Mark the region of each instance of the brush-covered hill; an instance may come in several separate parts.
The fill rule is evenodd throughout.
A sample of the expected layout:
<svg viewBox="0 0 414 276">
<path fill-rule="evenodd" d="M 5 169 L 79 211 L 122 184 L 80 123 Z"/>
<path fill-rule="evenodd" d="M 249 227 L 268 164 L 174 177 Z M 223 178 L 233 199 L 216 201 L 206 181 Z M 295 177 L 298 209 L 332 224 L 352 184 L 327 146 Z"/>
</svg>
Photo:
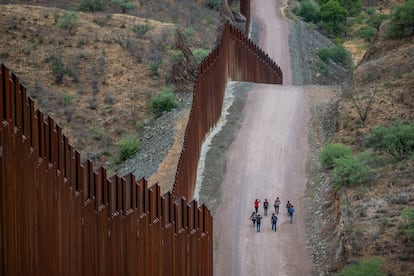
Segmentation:
<svg viewBox="0 0 414 276">
<path fill-rule="evenodd" d="M 343 92 L 335 107 L 323 119 L 327 127 L 325 145 L 319 153 L 320 169 L 309 181 L 314 193 L 319 195 L 320 202 L 315 202 L 314 209 L 310 217 L 313 232 L 309 236 L 317 237 L 313 244 L 315 258 L 323 275 L 330 275 L 347 267 L 342 275 L 412 275 L 414 271 L 414 36 L 413 28 L 414 23 L 414 1 L 362 1 L 362 11 L 353 17 L 348 17 L 346 23 L 346 31 L 334 39 L 337 44 L 345 46 L 352 54 L 354 63 L 350 80 L 343 87 Z M 407 31 L 399 34 L 397 30 L 403 27 L 408 20 Z M 398 10 L 401 16 L 395 15 Z"/>
<path fill-rule="evenodd" d="M 219 12 L 195 1 L 182 1 L 175 5 L 169 1 L 133 1 L 134 7 L 124 14 L 118 6 L 108 5 L 100 12 L 81 12 L 82 1 L 5 1 L 13 4 L 0 4 L 0 35 L 2 39 L 0 46 L 0 62 L 5 64 L 18 75 L 22 83 L 27 87 L 29 95 L 35 99 L 36 107 L 52 117 L 63 129 L 71 144 L 82 153 L 83 159 L 89 158 L 93 160 L 96 166 L 105 166 L 114 171 L 127 156 L 123 156 L 123 146 L 128 148 L 130 141 L 140 141 L 140 137 L 154 125 L 156 117 L 149 109 L 148 103 L 153 96 L 159 95 L 162 91 L 172 89 L 178 104 L 178 108 L 189 108 L 181 99 L 191 92 L 194 73 L 199 58 L 205 56 L 215 44 L 220 18 Z M 171 128 L 173 132 L 175 127 L 173 122 Z M 140 147 L 133 143 L 132 147 Z"/>
</svg>

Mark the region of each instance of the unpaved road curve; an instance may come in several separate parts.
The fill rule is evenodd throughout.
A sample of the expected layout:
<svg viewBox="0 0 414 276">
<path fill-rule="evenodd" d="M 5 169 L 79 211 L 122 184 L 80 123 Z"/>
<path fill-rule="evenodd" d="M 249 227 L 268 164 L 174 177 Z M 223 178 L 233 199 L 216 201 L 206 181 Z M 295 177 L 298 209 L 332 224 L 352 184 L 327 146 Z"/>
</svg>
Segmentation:
<svg viewBox="0 0 414 276">
<path fill-rule="evenodd" d="M 292 84 L 292 76 L 290 60 L 289 45 L 289 33 L 288 22 L 282 15 L 282 11 L 284 7 L 286 0 L 251 0 L 251 17 L 260 23 L 259 46 L 272 57 L 282 70 L 283 74 L 283 84 L 288 85 Z"/>
<path fill-rule="evenodd" d="M 276 62 L 283 70 L 285 81 L 283 86 L 258 84 L 249 92 L 243 112 L 244 118 L 236 137 L 228 150 L 226 158 L 226 171 L 221 187 L 221 200 L 214 215 L 214 276 L 289 275 L 312 275 L 312 260 L 306 248 L 304 212 L 301 200 L 305 191 L 305 169 L 308 150 L 308 139 L 309 103 L 304 94 L 304 88 L 285 85 L 291 83 L 290 58 L 288 44 L 288 26 L 281 18 L 276 6 L 276 0 L 252 0 L 252 16 L 260 22 L 261 28 L 259 44 Z M 294 203 L 296 211 L 293 224 L 289 224 L 285 208 L 282 207 L 279 216 L 277 232 L 271 231 L 270 215 L 263 220 L 261 233 L 257 233 L 250 222 L 249 217 L 253 210 L 253 200 L 257 198 L 273 202 L 276 196 L 280 197 L 283 205 L 289 200 Z M 263 214 L 262 204 L 258 211 Z"/>
</svg>

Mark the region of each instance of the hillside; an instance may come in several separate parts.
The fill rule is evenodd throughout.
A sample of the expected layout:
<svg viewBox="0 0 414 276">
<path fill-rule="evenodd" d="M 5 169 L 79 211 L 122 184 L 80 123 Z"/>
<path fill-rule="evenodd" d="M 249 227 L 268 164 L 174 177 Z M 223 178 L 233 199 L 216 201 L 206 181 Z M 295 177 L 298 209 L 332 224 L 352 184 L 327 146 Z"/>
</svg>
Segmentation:
<svg viewBox="0 0 414 276">
<path fill-rule="evenodd" d="M 308 185 L 312 211 L 309 218 L 311 246 L 319 271 L 323 275 L 330 275 L 348 266 L 368 269 L 369 264 L 379 262 L 383 275 L 411 275 L 414 271 L 414 246 L 411 234 L 413 223 L 413 216 L 407 215 L 414 205 L 414 191 L 413 187 L 414 163 L 413 152 L 393 151 L 391 141 L 388 149 L 375 149 L 369 137 L 378 126 L 388 127 L 395 121 L 406 127 L 407 144 L 413 143 L 413 133 L 407 130 L 414 120 L 414 39 L 413 35 L 403 38 L 391 38 L 386 34 L 390 21 L 384 20 L 370 41 L 365 41 L 358 36 L 358 29 L 370 15 L 365 11 L 376 11 L 381 14 L 389 14 L 393 4 L 404 3 L 404 1 L 364 1 L 363 12 L 358 18 L 347 19 L 354 24 L 348 29 L 345 36 L 337 38 L 352 54 L 354 64 L 350 81 L 344 85 L 341 97 L 329 107 L 321 107 L 321 111 L 317 111 L 318 117 L 314 118 L 314 132 L 319 136 L 317 140 L 312 140 L 316 149 L 312 160 L 317 161 L 324 145 L 337 144 L 350 148 L 352 152 L 352 158 L 340 161 L 349 166 L 348 171 L 339 176 L 333 169 L 323 169 L 319 163 L 313 162 L 309 165 L 310 177 Z M 380 142 L 395 136 L 401 128 L 395 128 L 394 133 L 386 132 L 377 138 Z M 349 181 L 338 185 L 338 177 L 348 177 Z M 364 168 L 364 178 L 359 179 L 357 168 Z M 354 163 L 344 163 L 350 159 Z"/>
<path fill-rule="evenodd" d="M 182 54 L 183 49 L 207 51 L 214 46 L 219 18 L 216 12 L 196 3 L 184 1 L 179 17 L 165 16 L 167 10 L 155 8 L 168 7 L 161 5 L 147 4 L 133 10 L 147 16 L 151 16 L 157 20 L 120 13 L 116 7 L 111 6 L 103 12 L 87 13 L 78 11 L 79 1 L 52 2 L 48 1 L 23 1 L 20 5 L 1 5 L 0 12 L 1 36 L 3 41 L 0 45 L 0 62 L 5 64 L 18 75 L 28 90 L 28 94 L 35 99 L 37 108 L 54 118 L 63 129 L 71 144 L 82 153 L 83 160 L 89 158 L 93 160 L 96 166 L 106 166 L 112 171 L 116 170 L 122 160 L 118 143 L 123 140 L 138 139 L 153 126 L 155 118 L 148 108 L 149 100 L 171 84 L 174 88 L 180 107 L 189 108 L 180 100 L 192 91 L 192 79 L 186 76 L 186 56 Z M 198 24 L 188 25 L 197 18 Z M 202 27 L 203 32 L 196 31 Z"/>
<path fill-rule="evenodd" d="M 401 229 L 404 221 L 400 214 L 405 208 L 414 206 L 414 192 L 413 188 L 414 162 L 413 156 L 397 157 L 385 152 L 374 152 L 374 172 L 368 186 L 346 189 L 341 196 L 341 212 L 343 216 L 343 230 L 348 231 L 345 245 L 351 260 L 355 258 L 378 256 L 384 260 L 385 271 L 391 275 L 407 275 L 408 271 L 414 272 L 414 247 L 412 241 L 407 240 Z M 376 126 L 388 125 L 395 121 L 409 123 L 414 121 L 414 37 L 400 40 L 390 40 L 385 38 L 381 28 L 361 62 L 354 72 L 352 81 L 345 91 L 343 100 L 341 100 L 338 107 L 339 112 L 338 131 L 334 137 L 333 142 L 341 143 L 351 146 L 355 153 L 366 151 L 373 152 L 363 144 L 369 132 Z M 362 121 L 355 105 L 360 107 L 362 113 L 367 112 L 366 120 Z"/>
</svg>

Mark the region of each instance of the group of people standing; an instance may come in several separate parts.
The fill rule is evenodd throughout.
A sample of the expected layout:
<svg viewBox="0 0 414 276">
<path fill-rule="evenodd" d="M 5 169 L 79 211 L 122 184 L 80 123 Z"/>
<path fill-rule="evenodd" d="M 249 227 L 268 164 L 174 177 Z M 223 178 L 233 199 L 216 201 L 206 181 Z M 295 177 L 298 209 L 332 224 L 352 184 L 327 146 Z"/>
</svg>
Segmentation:
<svg viewBox="0 0 414 276">
<path fill-rule="evenodd" d="M 256 226 L 257 232 L 260 232 L 261 226 L 261 222 L 263 218 L 258 211 L 259 207 L 261 201 L 260 200 L 256 198 L 254 202 L 254 205 L 255 211 L 251 214 L 250 218 L 253 222 L 253 226 Z M 271 217 L 272 230 L 276 231 L 277 229 L 277 222 L 278 218 L 277 216 L 279 213 L 279 207 L 281 203 L 281 202 L 278 196 L 274 202 L 273 206 L 275 210 Z M 292 205 L 290 201 L 287 201 L 286 206 L 288 215 L 290 219 L 290 223 L 292 224 L 293 218 L 293 214 L 295 210 L 293 205 Z M 263 203 L 264 215 L 265 216 L 267 216 L 269 207 L 269 202 L 266 197 Z"/>
</svg>

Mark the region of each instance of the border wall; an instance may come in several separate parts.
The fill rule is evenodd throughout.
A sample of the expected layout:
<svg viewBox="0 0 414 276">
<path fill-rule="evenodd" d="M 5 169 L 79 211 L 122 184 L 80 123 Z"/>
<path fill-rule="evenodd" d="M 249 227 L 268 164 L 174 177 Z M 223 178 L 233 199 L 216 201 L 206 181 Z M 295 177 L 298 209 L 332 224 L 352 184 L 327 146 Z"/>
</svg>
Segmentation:
<svg viewBox="0 0 414 276">
<path fill-rule="evenodd" d="M 34 101 L 26 96 L 26 88 L 20 84 L 17 76 L 2 64 L 0 72 L 0 207 L 0 275 L 198 275 L 212 275 L 212 219 L 209 210 L 204 206 L 199 207 L 195 201 L 189 202 L 182 198 L 175 200 L 170 192 L 161 196 L 159 185 L 148 187 L 145 179 L 136 180 L 132 174 L 121 177 L 116 175 L 108 178 L 105 168 L 94 169 L 92 162 L 80 163 L 80 153 L 72 148 L 59 126 L 49 117 L 45 118 L 42 112 L 34 109 Z"/>
<path fill-rule="evenodd" d="M 250 0 L 240 0 L 240 13 L 245 16 L 246 20 L 246 24 L 245 31 L 246 36 L 248 36 L 250 29 L 251 18 L 250 15 Z"/>
<path fill-rule="evenodd" d="M 252 82 L 275 84 L 282 84 L 283 76 L 281 70 L 271 58 L 241 32 L 226 21 L 223 27 L 220 42 L 209 55 L 204 60 L 198 69 L 196 82 L 194 87 L 192 108 L 190 114 L 184 138 L 183 149 L 179 161 L 175 181 L 173 188 L 173 194 L 177 196 L 182 196 L 188 199 L 192 199 L 194 192 L 196 180 L 198 162 L 200 155 L 202 143 L 210 130 L 217 122 L 220 118 L 223 102 L 226 84 L 228 80 Z"/>
</svg>

